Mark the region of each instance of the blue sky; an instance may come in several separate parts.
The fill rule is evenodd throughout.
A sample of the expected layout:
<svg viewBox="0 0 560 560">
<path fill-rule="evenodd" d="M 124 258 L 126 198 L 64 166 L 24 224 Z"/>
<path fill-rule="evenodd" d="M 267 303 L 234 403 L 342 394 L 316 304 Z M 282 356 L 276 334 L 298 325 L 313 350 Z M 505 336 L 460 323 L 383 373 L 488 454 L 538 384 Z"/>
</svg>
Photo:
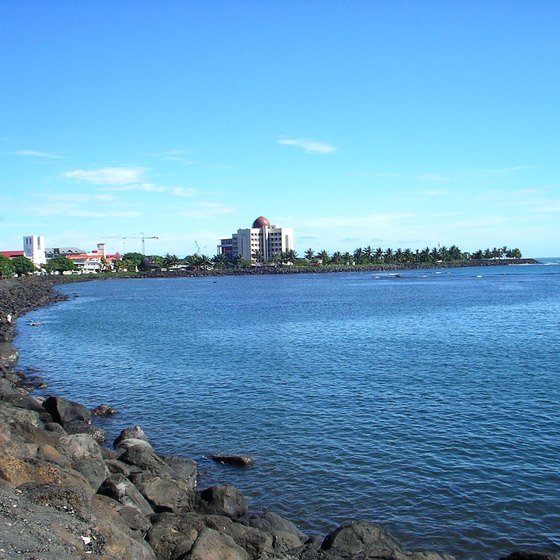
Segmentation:
<svg viewBox="0 0 560 560">
<path fill-rule="evenodd" d="M 296 250 L 351 251 L 358 247 L 418 248 L 457 244 L 463 251 L 504 245 L 520 248 L 525 256 L 560 256 L 560 2 L 554 1 L 245 1 L 170 1 L 58 2 L 3 0 L 0 9 L 0 249 L 21 249 L 23 235 L 45 234 L 47 246 L 78 246 L 87 250 L 104 240 L 111 251 L 141 250 L 140 233 L 160 239 L 146 241 L 147 253 L 187 255 L 197 250 L 214 256 L 218 239 L 249 225 L 260 214 L 279 226 L 294 227 Z"/>
</svg>

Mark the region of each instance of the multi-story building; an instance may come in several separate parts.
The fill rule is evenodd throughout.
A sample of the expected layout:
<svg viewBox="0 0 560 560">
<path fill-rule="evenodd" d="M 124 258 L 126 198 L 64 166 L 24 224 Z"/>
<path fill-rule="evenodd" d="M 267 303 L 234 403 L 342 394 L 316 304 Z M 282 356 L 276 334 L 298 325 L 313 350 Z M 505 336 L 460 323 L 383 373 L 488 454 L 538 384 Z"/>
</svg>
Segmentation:
<svg viewBox="0 0 560 560">
<path fill-rule="evenodd" d="M 253 223 L 251 228 L 243 229 L 239 229 L 229 238 L 221 239 L 221 243 L 218 247 L 218 254 L 222 254 L 232 261 L 238 255 L 254 264 L 272 262 L 274 255 L 280 255 L 294 248 L 294 242 L 293 229 L 279 227 L 275 225 L 271 225 L 267 218 L 260 216 Z"/>
<path fill-rule="evenodd" d="M 31 260 L 36 267 L 39 268 L 43 266 L 46 262 L 45 247 L 45 240 L 44 236 L 30 235 L 32 236 L 24 236 L 23 240 L 24 252 L 24 256 Z"/>
</svg>

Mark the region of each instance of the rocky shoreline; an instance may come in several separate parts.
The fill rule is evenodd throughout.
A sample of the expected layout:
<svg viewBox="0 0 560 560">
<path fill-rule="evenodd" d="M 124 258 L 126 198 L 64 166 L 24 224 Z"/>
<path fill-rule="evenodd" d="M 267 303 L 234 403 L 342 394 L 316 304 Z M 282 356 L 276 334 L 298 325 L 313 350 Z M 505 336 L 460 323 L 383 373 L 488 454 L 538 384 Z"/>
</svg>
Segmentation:
<svg viewBox="0 0 560 560">
<path fill-rule="evenodd" d="M 42 381 L 17 371 L 17 353 L 11 342 L 15 319 L 33 308 L 64 299 L 55 289 L 55 283 L 65 280 L 47 277 L 33 277 L 0 281 L 0 501 L 0 558 L 19 558 L 39 560 L 89 558 L 131 560 L 307 560 L 377 559 L 398 560 L 452 560 L 451 555 L 435 552 L 414 552 L 406 550 L 378 524 L 357 522 L 339 527 L 323 538 L 306 536 L 290 521 L 272 512 L 252 512 L 242 492 L 227 484 L 199 489 L 197 464 L 192 459 L 159 455 L 139 426 L 127 427 L 109 447 L 105 441 L 105 432 L 92 421 L 94 413 L 81 404 L 57 396 L 35 397 L 32 392 Z M 518 552 L 509 555 L 507 560 L 560 560 L 558 552 Z M 101 408 L 95 413 L 110 414 L 111 408 Z"/>
</svg>

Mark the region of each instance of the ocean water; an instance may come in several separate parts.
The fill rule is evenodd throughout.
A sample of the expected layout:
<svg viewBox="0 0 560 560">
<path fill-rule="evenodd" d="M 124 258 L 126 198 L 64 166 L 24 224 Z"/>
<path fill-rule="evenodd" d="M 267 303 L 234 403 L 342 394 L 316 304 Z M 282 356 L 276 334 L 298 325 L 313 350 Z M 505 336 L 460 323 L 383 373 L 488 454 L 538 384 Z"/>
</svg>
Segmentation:
<svg viewBox="0 0 560 560">
<path fill-rule="evenodd" d="M 16 342 L 21 352 L 20 366 L 37 368 L 53 392 L 92 406 L 105 402 L 119 409 L 116 417 L 100 421 L 113 439 L 127 425 L 141 424 L 158 452 L 191 457 L 199 462 L 202 487 L 228 482 L 244 491 L 253 510 L 271 509 L 293 520 L 309 533 L 324 534 L 346 521 L 361 519 L 381 523 L 408 548 L 445 551 L 466 559 L 498 558 L 516 548 L 560 549 L 560 264 L 498 267 L 383 273 L 353 273 L 97 281 L 60 287 L 71 300 L 34 311 L 19 321 Z M 213 463 L 206 454 L 218 451 L 249 454 L 256 460 L 253 467 L 242 470 Z M 37 327 L 27 325 L 29 318 L 42 323 Z"/>
</svg>

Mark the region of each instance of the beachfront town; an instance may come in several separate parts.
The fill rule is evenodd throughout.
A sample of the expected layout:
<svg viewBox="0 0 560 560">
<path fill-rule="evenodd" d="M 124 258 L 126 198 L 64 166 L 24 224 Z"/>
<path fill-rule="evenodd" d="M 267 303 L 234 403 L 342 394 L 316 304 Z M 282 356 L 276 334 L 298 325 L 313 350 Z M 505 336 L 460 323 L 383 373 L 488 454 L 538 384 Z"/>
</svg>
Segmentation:
<svg viewBox="0 0 560 560">
<path fill-rule="evenodd" d="M 252 227 L 239 229 L 228 238 L 222 238 L 217 247 L 216 256 L 212 258 L 197 253 L 182 260 L 173 255 L 158 257 L 145 255 L 145 239 L 157 239 L 157 237 L 145 237 L 142 233 L 142 253 L 107 253 L 105 242 L 99 242 L 94 249 L 88 251 L 74 246 L 48 247 L 43 235 L 24 235 L 22 249 L 0 249 L 0 262 L 3 257 L 13 263 L 29 261 L 26 272 L 96 273 L 112 271 L 123 271 L 134 272 L 139 268 L 187 268 L 197 265 L 204 267 L 211 267 L 215 264 L 240 263 L 256 266 L 266 264 L 276 264 L 288 260 L 291 254 L 295 255 L 293 228 L 273 226 L 265 216 L 260 216 L 253 221 Z"/>
</svg>

